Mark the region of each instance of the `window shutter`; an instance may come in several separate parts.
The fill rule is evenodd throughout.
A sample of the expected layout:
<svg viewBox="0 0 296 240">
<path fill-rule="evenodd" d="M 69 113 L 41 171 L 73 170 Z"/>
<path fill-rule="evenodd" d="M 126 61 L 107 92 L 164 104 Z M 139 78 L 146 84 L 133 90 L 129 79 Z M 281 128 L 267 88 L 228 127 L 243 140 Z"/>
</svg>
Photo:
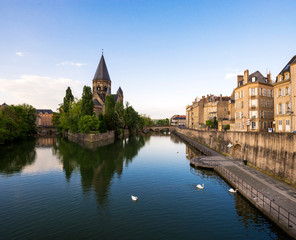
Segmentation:
<svg viewBox="0 0 296 240">
<path fill-rule="evenodd" d="M 255 96 L 257 96 L 257 88 L 255 88 Z"/>
<path fill-rule="evenodd" d="M 249 96 L 251 96 L 251 88 L 249 88 Z"/>
</svg>

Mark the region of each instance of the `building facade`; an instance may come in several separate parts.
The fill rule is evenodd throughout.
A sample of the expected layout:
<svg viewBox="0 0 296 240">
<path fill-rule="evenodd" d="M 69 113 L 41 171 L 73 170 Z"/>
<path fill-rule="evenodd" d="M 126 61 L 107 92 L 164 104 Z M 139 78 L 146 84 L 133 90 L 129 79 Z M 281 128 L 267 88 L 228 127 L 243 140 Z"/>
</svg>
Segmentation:
<svg viewBox="0 0 296 240">
<path fill-rule="evenodd" d="M 48 109 L 36 109 L 37 116 L 36 121 L 36 126 L 39 127 L 49 127 L 53 125 L 52 120 L 53 114 L 52 110 Z"/>
<path fill-rule="evenodd" d="M 105 99 L 107 95 L 111 95 L 115 98 L 115 102 L 119 102 L 123 103 L 123 92 L 120 86 L 116 93 L 117 94 L 111 94 L 111 81 L 106 64 L 103 54 L 102 55 L 100 61 L 93 79 L 92 82 L 93 89 L 93 93 L 94 111 L 97 116 L 101 112 L 105 113 Z"/>
<path fill-rule="evenodd" d="M 274 107 L 273 92 L 273 87 L 270 72 L 265 78 L 259 71 L 249 74 L 249 70 L 245 70 L 244 75 L 237 75 L 237 86 L 235 89 L 235 131 L 254 131 L 252 132 L 266 131 L 273 127 L 273 111 Z"/>
<path fill-rule="evenodd" d="M 296 130 L 295 114 L 296 112 L 295 100 L 296 90 L 296 54 L 287 64 L 277 76 L 274 85 L 274 114 L 275 132 L 292 132 Z"/>
<path fill-rule="evenodd" d="M 185 126 L 186 124 L 186 116 L 184 115 L 174 115 L 170 120 L 170 125 L 175 126 Z"/>
</svg>

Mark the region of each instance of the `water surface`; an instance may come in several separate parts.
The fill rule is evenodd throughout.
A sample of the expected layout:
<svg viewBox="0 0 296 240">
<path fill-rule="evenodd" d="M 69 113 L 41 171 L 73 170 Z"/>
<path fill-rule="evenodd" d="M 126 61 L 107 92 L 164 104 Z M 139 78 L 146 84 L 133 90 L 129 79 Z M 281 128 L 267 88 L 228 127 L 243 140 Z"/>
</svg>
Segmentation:
<svg viewBox="0 0 296 240">
<path fill-rule="evenodd" d="M 103 147 L 88 149 L 64 139 L 44 138 L 7 145 L 0 146 L 0 213 L 0 238 L 7 239 L 288 239 L 287 235 L 269 221 L 264 216 L 239 194 L 228 193 L 229 186 L 213 171 L 190 168 L 188 159 L 199 154 L 175 136 L 159 135 L 134 137 Z M 205 183 L 205 190 L 198 190 L 195 185 Z M 139 196 L 137 203 L 131 200 L 131 194 Z"/>
</svg>

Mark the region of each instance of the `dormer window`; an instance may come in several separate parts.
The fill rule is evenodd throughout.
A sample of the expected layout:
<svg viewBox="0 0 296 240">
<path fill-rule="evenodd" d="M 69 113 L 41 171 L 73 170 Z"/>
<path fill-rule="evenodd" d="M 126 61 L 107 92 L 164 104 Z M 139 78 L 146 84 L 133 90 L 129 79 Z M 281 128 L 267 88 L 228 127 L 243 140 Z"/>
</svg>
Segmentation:
<svg viewBox="0 0 296 240">
<path fill-rule="evenodd" d="M 285 80 L 289 79 L 289 73 L 286 73 L 285 76 Z"/>
<path fill-rule="evenodd" d="M 280 75 L 279 74 L 278 79 L 279 82 L 282 81 L 282 76 Z"/>
<path fill-rule="evenodd" d="M 256 81 L 256 77 L 252 77 L 251 82 L 255 82 Z"/>
</svg>

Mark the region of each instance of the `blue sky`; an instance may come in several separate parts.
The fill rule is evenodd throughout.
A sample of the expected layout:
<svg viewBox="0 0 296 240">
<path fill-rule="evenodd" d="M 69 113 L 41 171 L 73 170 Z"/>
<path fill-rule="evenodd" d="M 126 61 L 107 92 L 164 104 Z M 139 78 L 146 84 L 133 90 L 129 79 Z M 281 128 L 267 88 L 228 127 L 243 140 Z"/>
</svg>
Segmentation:
<svg viewBox="0 0 296 240">
<path fill-rule="evenodd" d="M 132 1 L 116 0 L 94 1 L 62 0 L 58 1 L 0 0 L 0 54 L 0 103 L 15 104 L 28 103 L 37 108 L 50 108 L 55 111 L 64 98 L 66 87 L 70 86 L 75 96 L 80 98 L 84 84 L 90 86 L 103 49 L 106 62 L 112 82 L 112 90 L 114 94 L 120 85 L 123 90 L 125 99 L 140 113 L 155 118 L 170 117 L 175 114 L 185 114 L 186 105 L 190 104 L 197 97 L 208 94 L 229 95 L 236 86 L 236 75 L 248 68 L 251 73 L 257 70 L 266 75 L 267 69 L 271 71 L 273 81 L 283 67 L 296 53 L 296 0 L 274 1 L 221 1 L 182 0 L 177 1 L 155 0 L 136 0 Z"/>
</svg>

